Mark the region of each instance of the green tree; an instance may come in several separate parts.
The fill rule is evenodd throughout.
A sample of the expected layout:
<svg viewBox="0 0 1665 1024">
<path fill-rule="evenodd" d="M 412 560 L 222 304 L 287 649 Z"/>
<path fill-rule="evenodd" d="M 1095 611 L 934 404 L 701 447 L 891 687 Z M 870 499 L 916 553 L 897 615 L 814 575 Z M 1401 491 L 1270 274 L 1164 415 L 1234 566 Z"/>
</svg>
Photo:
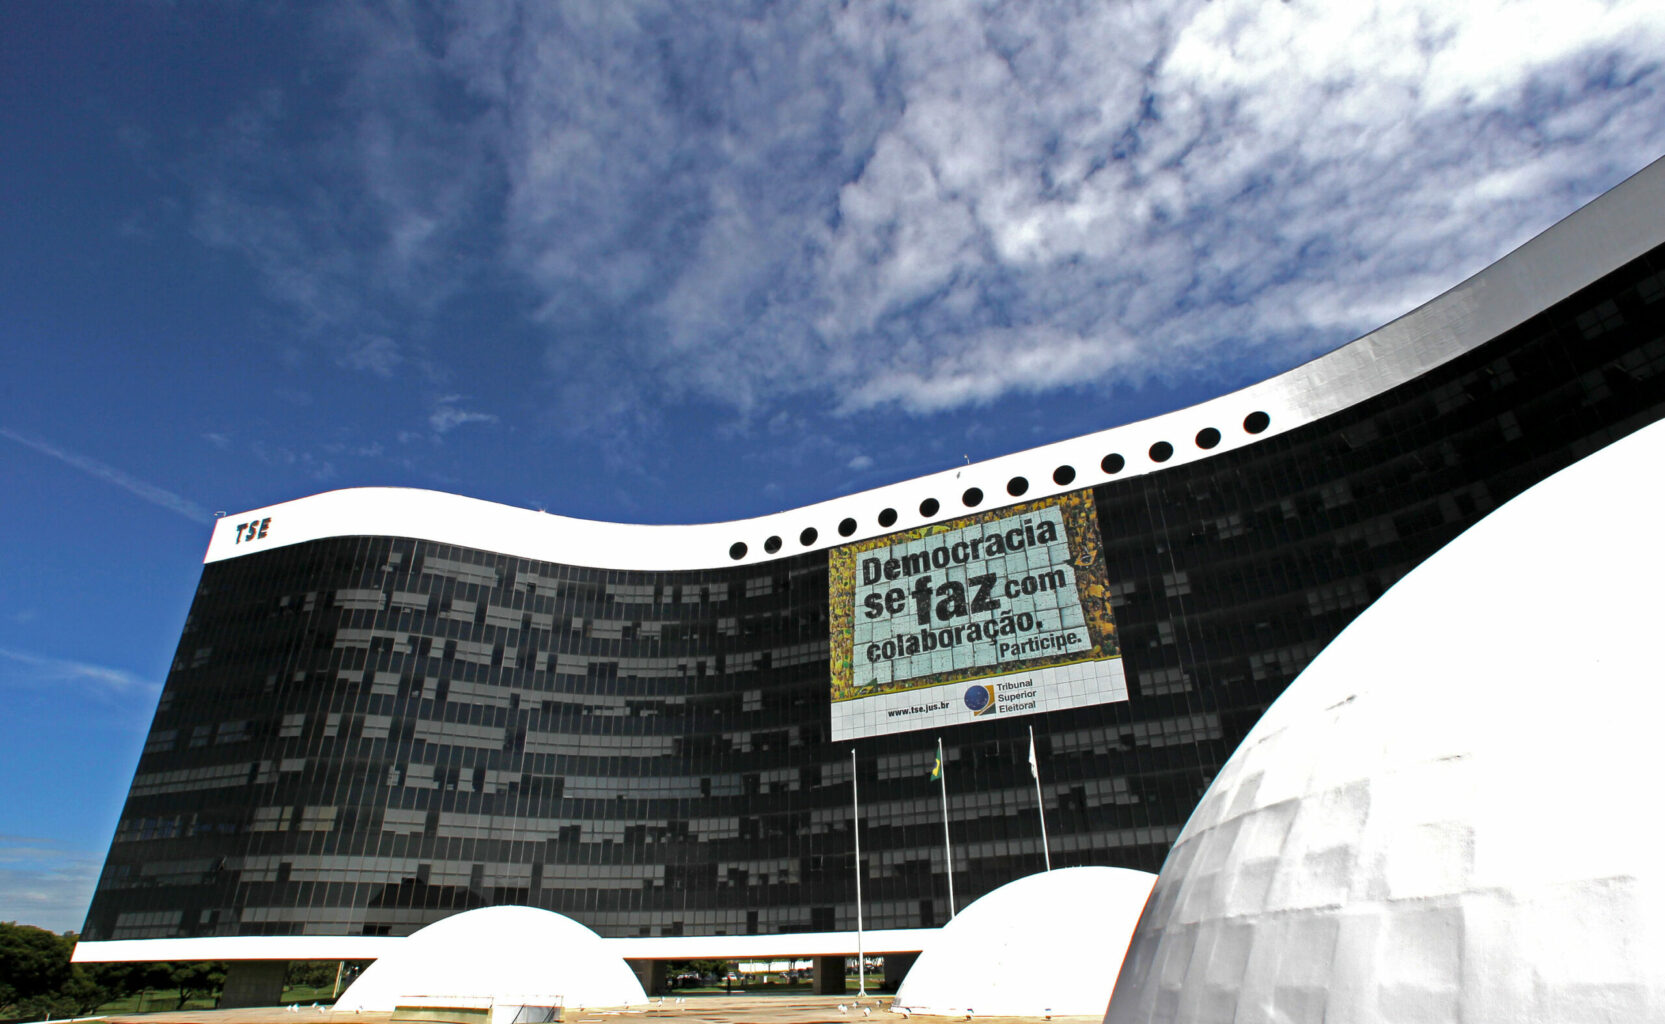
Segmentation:
<svg viewBox="0 0 1665 1024">
<path fill-rule="evenodd" d="M 149 984 L 146 972 L 153 966 L 146 963 L 115 962 L 111 963 L 98 963 L 83 965 L 93 982 L 109 992 L 106 1002 L 134 995 Z"/>
<path fill-rule="evenodd" d="M 0 923 L 0 1015 L 32 1015 L 35 1006 L 48 1005 L 70 976 L 70 958 L 74 941 L 73 933 L 61 935 L 36 927 L 9 922 Z"/>
<path fill-rule="evenodd" d="M 225 964 L 217 962 L 194 962 L 174 966 L 168 978 L 169 985 L 178 989 L 178 1000 L 175 1009 L 182 1009 L 189 1000 L 197 997 L 218 996 L 225 979 Z"/>
<path fill-rule="evenodd" d="M 166 962 L 134 962 L 130 963 L 99 965 L 109 971 L 117 993 L 116 997 L 129 996 L 172 988 L 172 977 L 176 966 Z"/>
<path fill-rule="evenodd" d="M 334 983 L 339 966 L 338 961 L 291 961 L 286 969 L 285 980 L 286 986 L 319 989 L 329 987 Z"/>
<path fill-rule="evenodd" d="M 114 965 L 71 965 L 69 975 L 59 989 L 59 1008 L 79 1016 L 89 1015 L 100 1006 L 122 995 L 117 983 L 121 975 L 115 972 L 99 970 Z"/>
</svg>

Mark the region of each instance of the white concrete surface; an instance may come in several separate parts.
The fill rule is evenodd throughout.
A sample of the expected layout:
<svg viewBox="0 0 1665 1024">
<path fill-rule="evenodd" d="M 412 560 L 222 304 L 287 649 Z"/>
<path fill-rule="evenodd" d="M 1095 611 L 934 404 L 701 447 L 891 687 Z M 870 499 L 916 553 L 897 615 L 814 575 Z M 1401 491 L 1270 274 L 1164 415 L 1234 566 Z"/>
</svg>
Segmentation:
<svg viewBox="0 0 1665 1024">
<path fill-rule="evenodd" d="M 926 946 L 896 995 L 895 1005 L 923 1014 L 1025 1016 L 1097 1014 L 1104 1008 L 1116 976 L 1115 963 L 1126 945 L 1156 876 L 1147 872 L 1109 867 L 1073 867 L 1031 875 L 1004 885 L 967 906 Z"/>
<path fill-rule="evenodd" d="M 1324 650 L 1257 724 L 1211 786 L 1172 850 L 1130 946 L 1105 1018 L 1107 1024 L 1142 1022 L 1557 1022 L 1665 1020 L 1665 852 L 1657 807 L 1665 694 L 1660 641 L 1665 629 L 1665 426 L 1662 422 L 1596 453 L 1505 504 L 1400 581 Z M 1104 961 L 1114 963 L 1120 943 L 1109 942 Z"/>
</svg>

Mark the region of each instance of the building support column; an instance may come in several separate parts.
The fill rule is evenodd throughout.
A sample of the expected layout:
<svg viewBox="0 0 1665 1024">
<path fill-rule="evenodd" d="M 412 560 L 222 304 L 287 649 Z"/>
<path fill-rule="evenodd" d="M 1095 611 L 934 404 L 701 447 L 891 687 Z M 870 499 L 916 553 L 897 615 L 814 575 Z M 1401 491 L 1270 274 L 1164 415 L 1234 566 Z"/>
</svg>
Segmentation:
<svg viewBox="0 0 1665 1024">
<path fill-rule="evenodd" d="M 846 990 L 846 973 L 847 957 L 841 956 L 817 956 L 813 958 L 813 993 L 818 995 L 843 994 Z"/>
<path fill-rule="evenodd" d="M 219 1005 L 220 1009 L 281 1006 L 284 982 L 288 961 L 228 961 Z"/>
<path fill-rule="evenodd" d="M 649 996 L 663 995 L 667 990 L 667 966 L 664 960 L 627 960 L 628 965 L 635 973 L 645 994 Z"/>
<path fill-rule="evenodd" d="M 899 989 L 906 975 L 920 956 L 920 952 L 891 952 L 884 954 L 884 970 L 883 991 L 894 992 Z"/>
</svg>

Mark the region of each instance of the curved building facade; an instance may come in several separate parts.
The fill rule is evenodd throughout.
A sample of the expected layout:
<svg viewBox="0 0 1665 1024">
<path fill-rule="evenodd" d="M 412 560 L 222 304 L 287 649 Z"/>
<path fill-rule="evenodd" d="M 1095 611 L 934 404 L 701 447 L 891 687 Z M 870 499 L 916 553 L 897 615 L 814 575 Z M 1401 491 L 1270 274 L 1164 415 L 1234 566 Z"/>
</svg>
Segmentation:
<svg viewBox="0 0 1665 1024">
<path fill-rule="evenodd" d="M 1044 865 L 1030 746 L 1033 729 L 1051 863 L 1157 869 L 1207 785 L 1268 704 L 1335 635 L 1390 585 L 1492 508 L 1558 469 L 1665 414 L 1665 167 L 1656 164 L 1451 292 L 1350 345 L 1262 384 L 1162 417 L 790 512 L 738 523 L 648 527 L 584 522 L 431 492 L 373 488 L 332 492 L 221 520 L 83 932 L 83 949 L 121 940 L 400 936 L 466 908 L 518 903 L 564 913 L 609 938 L 843 933 L 857 926 L 850 751 L 861 795 L 864 924 L 871 929 L 937 928 L 950 918 L 938 785 L 930 778 L 940 737 L 947 780 L 957 906 Z M 978 661 L 1004 638 L 940 630 L 964 598 L 967 624 L 977 618 L 979 579 L 988 623 L 1023 607 L 1038 626 L 1022 662 Z M 846 696 L 915 692 L 927 682 L 966 699 L 851 715 Z M 932 550 L 983 538 L 981 553 L 931 565 Z M 1042 696 L 1017 706 L 1000 683 L 1034 680 Z M 966 581 L 961 595 L 919 590 L 928 574 Z M 984 685 L 992 714 L 972 705 Z"/>
</svg>

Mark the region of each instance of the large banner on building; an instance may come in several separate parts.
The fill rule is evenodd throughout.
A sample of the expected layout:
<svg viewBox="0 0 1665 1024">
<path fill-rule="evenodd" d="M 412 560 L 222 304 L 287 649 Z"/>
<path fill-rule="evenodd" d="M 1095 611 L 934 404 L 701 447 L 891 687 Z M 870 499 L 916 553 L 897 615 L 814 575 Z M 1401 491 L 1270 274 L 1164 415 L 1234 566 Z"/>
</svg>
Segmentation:
<svg viewBox="0 0 1665 1024">
<path fill-rule="evenodd" d="M 1020 715 L 1125 700 L 1127 693 L 1092 493 L 1082 491 L 863 541 L 830 551 L 832 736 L 835 741 L 964 723 L 987 716 Z"/>
</svg>

